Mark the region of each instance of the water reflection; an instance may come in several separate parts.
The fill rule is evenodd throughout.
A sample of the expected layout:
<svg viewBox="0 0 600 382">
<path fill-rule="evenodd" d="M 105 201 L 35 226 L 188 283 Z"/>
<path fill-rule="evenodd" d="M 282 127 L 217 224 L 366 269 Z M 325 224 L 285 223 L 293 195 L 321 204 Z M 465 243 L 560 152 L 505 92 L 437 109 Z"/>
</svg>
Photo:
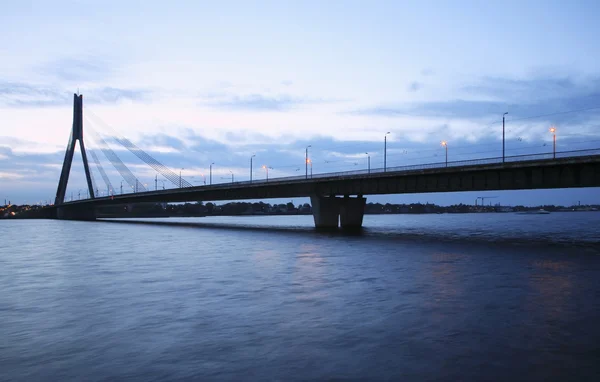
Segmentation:
<svg viewBox="0 0 600 382">
<path fill-rule="evenodd" d="M 327 271 L 327 263 L 324 258 L 320 255 L 316 246 L 311 244 L 302 244 L 294 258 L 295 259 L 291 271 L 291 277 L 292 293 L 296 294 L 296 299 L 307 301 L 315 301 L 327 297 L 327 289 L 325 285 L 328 281 L 323 277 Z"/>
<path fill-rule="evenodd" d="M 529 278 L 529 284 L 532 292 L 528 295 L 528 304 L 532 305 L 534 311 L 542 310 L 544 319 L 550 319 L 555 320 L 560 318 L 567 312 L 573 311 L 570 306 L 572 302 L 571 298 L 573 291 L 573 283 L 571 276 L 573 269 L 573 262 L 550 259 L 544 259 L 531 262 L 532 269 Z"/>
</svg>

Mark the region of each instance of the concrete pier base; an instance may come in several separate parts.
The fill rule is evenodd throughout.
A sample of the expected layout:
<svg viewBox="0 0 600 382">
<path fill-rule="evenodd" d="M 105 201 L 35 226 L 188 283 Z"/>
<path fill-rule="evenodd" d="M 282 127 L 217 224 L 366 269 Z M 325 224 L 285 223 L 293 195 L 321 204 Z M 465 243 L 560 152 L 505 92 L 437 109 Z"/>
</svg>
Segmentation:
<svg viewBox="0 0 600 382">
<path fill-rule="evenodd" d="M 341 199 L 340 208 L 340 221 L 342 229 L 347 230 L 361 230 L 363 220 L 366 203 L 366 198 L 359 196 L 355 198 L 347 197 L 347 196 Z"/>
<path fill-rule="evenodd" d="M 96 219 L 96 213 L 95 208 L 84 208 L 80 207 L 56 207 L 56 219 L 63 220 L 93 221 L 97 220 Z"/>
<path fill-rule="evenodd" d="M 337 229 L 339 225 L 340 198 L 332 197 L 311 196 L 312 211 L 316 229 L 330 230 Z"/>
<path fill-rule="evenodd" d="M 316 229 L 329 230 L 335 230 L 341 225 L 342 229 L 347 230 L 359 230 L 362 226 L 363 219 L 366 202 L 366 198 L 361 196 L 355 197 L 344 196 L 344 198 L 334 197 L 311 196 L 311 201 L 314 221 Z"/>
</svg>

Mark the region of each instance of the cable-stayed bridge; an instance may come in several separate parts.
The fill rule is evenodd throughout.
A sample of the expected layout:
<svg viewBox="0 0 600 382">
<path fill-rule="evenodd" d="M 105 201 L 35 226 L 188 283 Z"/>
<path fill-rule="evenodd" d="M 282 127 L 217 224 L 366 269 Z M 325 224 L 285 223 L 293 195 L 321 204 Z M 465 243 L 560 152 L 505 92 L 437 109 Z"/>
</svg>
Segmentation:
<svg viewBox="0 0 600 382">
<path fill-rule="evenodd" d="M 105 136 L 92 128 L 88 129 L 98 149 L 90 149 L 84 144 L 83 113 L 83 96 L 75 94 L 74 99 L 73 126 L 60 177 L 54 206 L 48 208 L 49 216 L 60 219 L 95 220 L 97 208 L 104 206 L 153 202 L 217 201 L 228 200 L 310 197 L 316 227 L 321 228 L 356 228 L 362 226 L 364 208 L 366 201 L 364 195 L 470 191 L 600 187 L 600 149 L 592 149 L 558 152 L 554 149 L 552 153 L 498 157 L 461 161 L 441 162 L 410 166 L 377 168 L 365 170 L 309 175 L 307 170 L 304 176 L 265 179 L 236 182 L 224 183 L 195 186 L 111 128 L 112 141 L 148 166 L 159 175 L 175 187 L 168 189 L 158 189 L 157 182 L 153 191 L 137 178 L 110 146 Z M 87 198 L 65 201 L 67 186 L 76 146 L 79 142 L 87 186 Z M 97 154 L 99 149 L 123 180 L 116 189 L 112 183 Z M 88 153 L 104 184 L 101 188 L 88 162 Z M 130 188 L 132 192 L 123 193 L 123 182 Z M 105 196 L 100 196 L 100 189 L 106 190 Z M 89 118 L 100 119 L 92 114 Z"/>
</svg>

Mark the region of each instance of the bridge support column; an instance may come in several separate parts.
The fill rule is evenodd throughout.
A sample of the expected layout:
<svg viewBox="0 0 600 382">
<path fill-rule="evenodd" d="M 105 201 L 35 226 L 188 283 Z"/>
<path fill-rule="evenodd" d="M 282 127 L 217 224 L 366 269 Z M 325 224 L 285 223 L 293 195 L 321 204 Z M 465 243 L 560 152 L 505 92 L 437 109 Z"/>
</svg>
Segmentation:
<svg viewBox="0 0 600 382">
<path fill-rule="evenodd" d="M 56 207 L 56 219 L 61 220 L 68 220 L 91 221 L 96 221 L 96 213 L 95 208 L 91 208 L 63 207 Z"/>
<path fill-rule="evenodd" d="M 312 211 L 316 229 L 329 230 L 337 229 L 339 225 L 340 205 L 341 198 L 331 197 L 311 196 Z"/>
<path fill-rule="evenodd" d="M 340 199 L 340 220 L 342 229 L 347 230 L 360 230 L 362 226 L 366 202 L 366 198 L 359 196 L 355 198 L 351 198 L 348 196 L 346 196 L 342 199 Z"/>
</svg>

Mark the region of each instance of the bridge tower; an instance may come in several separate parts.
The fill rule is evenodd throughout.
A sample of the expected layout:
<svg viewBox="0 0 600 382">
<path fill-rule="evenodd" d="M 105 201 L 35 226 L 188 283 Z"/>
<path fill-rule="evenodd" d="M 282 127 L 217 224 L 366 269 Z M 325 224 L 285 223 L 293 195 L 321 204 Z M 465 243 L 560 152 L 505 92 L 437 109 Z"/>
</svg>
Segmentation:
<svg viewBox="0 0 600 382">
<path fill-rule="evenodd" d="M 73 121 L 72 130 L 67 148 L 55 200 L 55 205 L 59 205 L 64 203 L 64 200 L 75 148 L 78 140 L 83 161 L 86 178 L 90 197 L 93 198 L 95 197 L 89 168 L 85 148 L 83 136 L 83 95 L 74 94 Z"/>
</svg>

